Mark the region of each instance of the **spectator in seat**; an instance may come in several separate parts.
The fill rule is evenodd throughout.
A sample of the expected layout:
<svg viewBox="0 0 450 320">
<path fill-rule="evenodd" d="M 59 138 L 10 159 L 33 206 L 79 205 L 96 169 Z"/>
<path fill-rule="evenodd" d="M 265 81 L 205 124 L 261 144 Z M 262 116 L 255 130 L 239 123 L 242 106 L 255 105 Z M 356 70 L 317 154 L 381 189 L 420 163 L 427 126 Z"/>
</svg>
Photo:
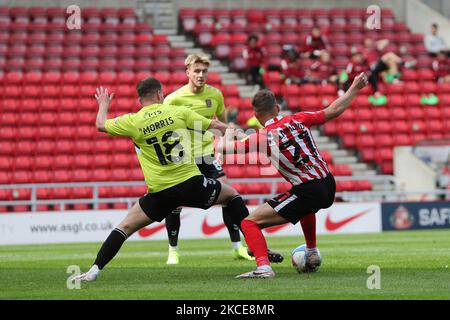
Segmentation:
<svg viewBox="0 0 450 320">
<path fill-rule="evenodd" d="M 374 105 L 384 105 L 387 103 L 387 99 L 379 90 L 378 84 L 380 79 L 386 83 L 398 83 L 401 76 L 401 67 L 411 68 L 416 64 L 416 60 L 409 61 L 405 61 L 395 53 L 390 51 L 383 53 L 383 49 L 387 46 L 389 40 L 381 40 L 376 42 L 372 39 L 366 39 L 364 48 L 361 53 L 357 52 L 353 53 L 352 62 L 347 67 L 347 73 L 349 73 L 349 78 L 352 79 L 361 66 L 359 63 L 365 64 L 365 68 L 369 69 L 368 76 L 373 91 L 373 95 L 369 97 L 369 101 Z M 352 70 L 352 65 L 356 65 L 356 70 Z M 356 63 L 353 63 L 354 58 Z"/>
<path fill-rule="evenodd" d="M 424 40 L 424 44 L 428 52 L 431 56 L 435 57 L 443 50 L 445 51 L 448 56 L 449 51 L 447 45 L 445 41 L 442 37 L 438 35 L 438 30 L 439 26 L 435 23 L 434 22 L 431 26 L 431 33 L 425 36 Z"/>
<path fill-rule="evenodd" d="M 322 50 L 326 50 L 329 51 L 329 45 L 327 40 L 325 36 L 321 34 L 321 30 L 318 26 L 314 26 L 310 34 L 306 37 L 304 45 L 304 57 L 308 57 L 309 58 L 314 59 L 319 57 Z"/>
<path fill-rule="evenodd" d="M 377 105 L 382 105 L 387 102 L 387 98 L 379 92 L 378 87 L 378 81 L 380 73 L 388 68 L 386 64 L 382 60 L 383 51 L 385 47 L 389 44 L 389 40 L 385 39 L 380 40 L 376 41 L 371 38 L 366 38 L 364 41 L 364 47 L 362 51 L 364 58 L 369 66 L 370 72 L 369 76 L 369 80 L 373 89 L 374 94 L 368 98 L 372 104 Z"/>
<path fill-rule="evenodd" d="M 352 83 L 354 78 L 362 72 L 369 73 L 369 66 L 362 53 L 358 51 L 354 51 L 352 54 L 351 60 L 348 64 L 346 68 L 341 74 L 339 78 L 339 95 L 342 96 L 343 92 L 348 90 L 348 89 Z"/>
<path fill-rule="evenodd" d="M 364 48 L 362 49 L 362 53 L 364 57 L 369 65 L 371 70 L 375 69 L 375 68 L 379 61 L 381 56 L 383 55 L 383 51 L 389 43 L 389 39 L 384 39 L 376 41 L 374 39 L 370 38 L 366 38 L 364 41 Z"/>
<path fill-rule="evenodd" d="M 307 70 L 305 78 L 307 82 L 314 83 L 337 83 L 338 78 L 337 71 L 333 64 L 331 62 L 331 56 L 329 52 L 323 49 L 320 54 L 320 59 L 313 62 Z"/>
<path fill-rule="evenodd" d="M 287 49 L 284 54 L 284 57 L 281 62 L 281 72 L 285 80 L 285 84 L 299 84 L 303 83 L 304 72 L 303 71 L 300 63 L 299 56 L 297 52 L 294 48 Z"/>
<path fill-rule="evenodd" d="M 435 59 L 432 64 L 432 67 L 435 73 L 435 77 L 438 82 L 445 82 L 450 83 L 450 66 L 449 59 L 447 56 L 447 52 L 445 51 L 440 51 Z"/>
<path fill-rule="evenodd" d="M 263 73 L 263 67 L 265 63 L 266 53 L 265 49 L 260 45 L 258 35 L 251 35 L 248 40 L 247 48 L 243 49 L 243 57 L 246 61 L 246 62 L 250 83 L 254 85 L 258 85 L 263 89 L 264 85 L 261 73 Z"/>
</svg>

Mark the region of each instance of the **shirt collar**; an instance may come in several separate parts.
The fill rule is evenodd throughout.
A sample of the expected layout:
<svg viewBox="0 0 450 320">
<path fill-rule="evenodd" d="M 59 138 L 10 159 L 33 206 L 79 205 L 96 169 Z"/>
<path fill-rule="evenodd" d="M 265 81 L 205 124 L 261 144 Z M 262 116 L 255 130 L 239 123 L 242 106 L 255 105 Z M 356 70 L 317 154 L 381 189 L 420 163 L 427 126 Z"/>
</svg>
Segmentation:
<svg viewBox="0 0 450 320">
<path fill-rule="evenodd" d="M 266 122 L 264 125 L 264 127 L 265 127 L 274 123 L 281 120 L 282 118 L 282 116 L 277 116 L 277 117 L 270 119 L 267 121 Z"/>
</svg>

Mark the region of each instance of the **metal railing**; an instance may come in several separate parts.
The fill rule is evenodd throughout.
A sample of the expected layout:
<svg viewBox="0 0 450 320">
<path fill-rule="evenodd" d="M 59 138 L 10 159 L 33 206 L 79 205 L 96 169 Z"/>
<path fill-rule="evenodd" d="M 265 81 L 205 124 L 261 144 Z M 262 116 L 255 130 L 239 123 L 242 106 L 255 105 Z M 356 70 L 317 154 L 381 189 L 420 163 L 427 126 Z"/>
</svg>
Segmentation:
<svg viewBox="0 0 450 320">
<path fill-rule="evenodd" d="M 66 205 L 71 204 L 88 204 L 92 205 L 93 209 L 99 209 L 99 204 L 106 203 L 126 203 L 128 208 L 134 204 L 138 197 L 100 197 L 99 189 L 102 187 L 117 187 L 121 186 L 130 187 L 145 186 L 145 181 L 119 181 L 115 182 L 87 182 L 65 183 L 23 184 L 0 185 L 0 190 L 20 190 L 27 189 L 31 190 L 30 196 L 30 200 L 14 200 L 0 201 L 0 206 L 9 206 L 24 205 L 31 206 L 31 211 L 37 211 L 37 205 L 57 205 L 61 211 L 67 210 Z M 422 190 L 412 191 L 406 191 L 400 190 L 396 178 L 388 175 L 379 175 L 377 176 L 339 176 L 335 177 L 336 181 L 350 181 L 367 180 L 373 183 L 376 182 L 383 186 L 382 190 L 362 191 L 342 191 L 336 193 L 336 197 L 345 202 L 384 201 L 407 201 L 411 200 L 426 201 L 430 201 L 444 199 L 450 199 L 450 190 L 443 190 L 437 189 L 433 191 L 426 191 Z M 82 188 L 85 187 L 92 188 L 92 197 L 88 198 L 66 199 L 38 199 L 37 194 L 37 190 L 43 188 L 49 188 L 53 189 L 62 188 Z M 234 184 L 271 183 L 270 194 L 246 194 L 241 196 L 246 200 L 258 200 L 259 204 L 271 198 L 277 194 L 277 184 L 281 182 L 287 182 L 282 178 L 241 178 L 239 179 L 228 179 L 229 183 Z"/>
<path fill-rule="evenodd" d="M 24 184 L 20 184 L 0 185 L 0 190 L 30 190 L 30 195 L 29 199 L 23 200 L 7 200 L 0 201 L 0 206 L 9 206 L 24 205 L 31 206 L 31 211 L 37 211 L 37 205 L 53 205 L 58 206 L 61 211 L 67 210 L 66 205 L 73 204 L 88 204 L 92 205 L 93 209 L 98 209 L 100 204 L 105 203 L 126 203 L 129 208 L 139 197 L 100 197 L 100 187 L 130 187 L 145 186 L 145 181 L 114 181 L 112 182 L 84 182 L 62 183 Z M 374 195 L 379 196 L 397 194 L 402 195 L 406 194 L 398 192 L 398 185 L 395 177 L 386 175 L 378 176 L 339 176 L 335 177 L 336 181 L 348 181 L 367 180 L 371 182 L 379 183 L 383 185 L 383 191 L 338 192 L 336 196 L 350 202 L 352 198 L 356 198 L 361 199 L 361 195 L 368 199 Z M 92 188 L 92 197 L 87 198 L 57 199 L 38 199 L 38 190 L 45 188 L 49 189 L 68 188 L 87 188 Z M 257 199 L 259 204 L 277 194 L 277 184 L 286 181 L 282 178 L 275 178 L 252 178 L 228 179 L 229 183 L 233 184 L 237 183 L 242 184 L 265 183 L 271 183 L 270 194 L 247 194 L 243 195 L 243 199 L 250 200 Z"/>
</svg>

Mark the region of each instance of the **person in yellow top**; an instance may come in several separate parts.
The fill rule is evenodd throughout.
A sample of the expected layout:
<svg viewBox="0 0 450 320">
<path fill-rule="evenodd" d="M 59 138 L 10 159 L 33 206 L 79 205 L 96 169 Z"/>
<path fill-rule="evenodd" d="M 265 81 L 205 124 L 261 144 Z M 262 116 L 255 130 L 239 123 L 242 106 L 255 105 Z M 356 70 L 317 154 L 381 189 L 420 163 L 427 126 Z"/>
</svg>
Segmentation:
<svg viewBox="0 0 450 320">
<path fill-rule="evenodd" d="M 223 122 L 227 122 L 226 109 L 225 111 L 224 98 L 222 92 L 216 88 L 206 84 L 210 62 L 209 58 L 204 54 L 191 54 L 185 59 L 186 73 L 189 81 L 186 85 L 167 96 L 164 101 L 165 104 L 184 106 L 209 119 L 216 118 Z M 214 178 L 224 183 L 228 183 L 223 170 L 219 162 L 215 160 L 214 153 L 214 135 L 208 132 L 203 135 L 197 131 L 192 131 L 193 151 L 195 160 L 202 174 L 209 178 Z M 181 208 L 179 208 L 166 218 L 166 225 L 169 241 L 169 252 L 167 264 L 179 264 L 178 238 L 180 227 L 180 216 Z M 239 228 L 233 221 L 232 214 L 229 207 L 223 205 L 222 210 L 223 220 L 229 232 L 233 250 L 233 255 L 235 259 L 240 259 L 255 260 L 248 255 L 246 247 L 242 246 L 240 237 Z"/>
<path fill-rule="evenodd" d="M 238 221 L 242 221 L 248 215 L 248 211 L 242 199 L 233 188 L 215 179 L 205 177 L 194 162 L 194 158 L 191 152 L 190 129 L 197 128 L 202 131 L 215 129 L 224 133 L 228 126 L 220 121 L 208 119 L 185 107 L 162 104 L 164 98 L 161 84 L 156 78 L 148 78 L 139 82 L 137 90 L 141 103 L 144 107 L 136 113 L 131 113 L 112 119 L 107 119 L 108 109 L 114 94 L 109 94 L 106 88 L 98 87 L 96 96 L 99 106 L 96 122 L 97 130 L 116 136 L 126 136 L 131 138 L 136 146 L 138 157 L 148 188 L 148 193 L 142 197 L 129 211 L 127 216 L 111 233 L 103 244 L 99 251 L 96 259 L 89 271 L 78 276 L 75 280 L 84 281 L 94 281 L 104 267 L 117 253 L 125 240 L 136 231 L 156 221 L 160 222 L 168 216 L 176 207 L 185 206 L 206 209 L 216 204 L 227 205 L 232 211 Z"/>
</svg>

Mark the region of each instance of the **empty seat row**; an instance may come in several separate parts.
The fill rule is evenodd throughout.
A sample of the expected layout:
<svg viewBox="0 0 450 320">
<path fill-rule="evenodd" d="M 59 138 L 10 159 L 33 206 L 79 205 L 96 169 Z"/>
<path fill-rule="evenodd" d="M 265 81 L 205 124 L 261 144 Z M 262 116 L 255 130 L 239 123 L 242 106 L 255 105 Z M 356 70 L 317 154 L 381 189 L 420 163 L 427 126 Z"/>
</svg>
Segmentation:
<svg viewBox="0 0 450 320">
<path fill-rule="evenodd" d="M 68 8 L 62 6 L 60 7 L 28 7 L 12 6 L 14 7 L 0 6 L 0 17 L 9 16 L 13 18 L 23 17 L 27 17 L 34 18 L 43 16 L 52 18 L 55 17 L 64 17 L 69 14 L 70 14 Z M 111 17 L 118 17 L 122 18 L 135 16 L 135 12 L 133 8 L 129 8 L 125 7 L 121 8 L 111 7 L 97 8 L 99 7 L 83 7 L 82 10 L 83 16 L 88 17 L 95 17 L 100 16 L 104 18 Z"/>
<path fill-rule="evenodd" d="M 143 34 L 127 33 L 121 34 L 111 33 L 106 35 L 98 33 L 79 34 L 77 35 L 73 34 L 55 33 L 47 34 L 43 33 L 39 34 L 15 33 L 9 34 L 4 32 L 0 37 L 0 43 L 5 44 L 9 44 L 10 46 L 25 45 L 29 46 L 36 45 L 46 45 L 50 46 L 61 45 L 70 46 L 82 44 L 86 46 L 100 46 L 102 47 L 112 45 L 146 45 L 153 46 L 168 45 L 167 35 L 153 35 L 150 33 Z"/>
<path fill-rule="evenodd" d="M 92 140 L 86 140 L 101 136 L 95 132 L 96 136 L 92 137 L 92 136 L 76 139 L 65 139 L 61 140 L 57 139 L 49 139 L 34 141 L 32 138 L 28 140 L 24 140 L 24 136 L 21 136 L 22 140 L 0 140 L 0 156 L 10 156 L 28 155 L 32 157 L 40 155 L 56 155 L 65 154 L 75 156 L 79 154 L 90 154 L 94 155 L 99 152 L 112 154 L 128 152 L 133 153 L 133 145 L 127 140 L 116 139 L 116 141 Z"/>
<path fill-rule="evenodd" d="M 79 85 L 85 85 L 101 83 L 112 84 L 120 83 L 129 84 L 135 84 L 139 81 L 147 77 L 152 76 L 158 79 L 163 83 L 171 83 L 171 80 L 176 79 L 177 81 L 183 77 L 185 83 L 187 79 L 185 72 L 171 72 L 165 71 L 155 72 L 151 72 L 147 70 L 143 70 L 138 72 L 132 72 L 128 71 L 118 72 L 109 71 L 103 72 L 90 71 L 82 72 L 75 71 L 59 72 L 55 71 L 45 72 L 8 72 L 4 73 L 0 72 L 0 81 L 6 86 L 11 85 L 38 84 L 51 84 L 62 85 L 66 84 Z M 219 73 L 211 72 L 208 75 L 208 82 L 212 84 L 221 82 L 221 77 Z"/>
<path fill-rule="evenodd" d="M 303 8 L 305 9 L 278 9 L 274 8 L 268 9 L 250 9 L 247 11 L 244 9 L 233 9 L 229 10 L 225 9 L 199 9 L 181 8 L 179 15 L 183 27 L 187 32 L 194 28 L 196 23 L 213 24 L 217 22 L 224 24 L 232 21 L 241 25 L 245 25 L 248 23 L 263 23 L 267 22 L 276 26 L 282 23 L 314 23 L 342 25 L 347 23 L 360 24 L 364 23 L 364 19 L 369 15 L 361 9 L 350 9 L 346 10 L 340 9 L 318 9 L 314 10 Z M 381 16 L 387 28 L 396 23 L 391 9 L 381 9 L 385 14 Z"/>
<path fill-rule="evenodd" d="M 138 165 L 133 168 L 113 168 L 115 169 L 99 168 L 90 170 L 82 169 L 69 170 L 67 169 L 55 169 L 51 171 L 47 170 L 30 171 L 26 170 L 18 170 L 11 172 L 2 172 L 0 180 L 0 184 L 17 184 L 40 183 L 46 183 L 53 182 L 57 183 L 78 182 L 103 181 L 143 181 L 143 177 L 141 168 Z"/>
<path fill-rule="evenodd" d="M 107 71 L 117 72 L 124 71 L 129 71 L 136 72 L 148 70 L 153 72 L 162 71 L 185 71 L 184 58 L 173 60 L 167 58 L 163 58 L 155 60 L 148 58 L 141 58 L 136 60 L 128 58 L 117 60 L 109 58 L 104 59 L 95 57 L 81 60 L 77 58 L 65 59 L 49 59 L 45 60 L 40 58 L 22 59 L 24 58 L 12 58 L 8 60 L 0 59 L 0 70 L 21 72 L 19 71 L 61 71 L 65 72 L 74 71 L 96 71 L 100 72 Z"/>
<path fill-rule="evenodd" d="M 88 171 L 97 168 L 131 168 L 139 166 L 139 163 L 136 156 L 130 147 L 129 153 L 122 153 L 118 152 L 110 153 L 104 153 L 84 154 L 80 153 L 72 154 L 56 154 L 55 156 L 45 155 L 34 156 L 30 154 L 22 155 L 18 154 L 14 159 L 12 157 L 4 155 L 0 156 L 1 163 L 0 168 L 1 171 L 16 170 L 34 170 L 34 172 L 38 172 L 40 170 L 47 170 L 47 176 L 52 177 L 52 169 L 83 169 Z"/>
<path fill-rule="evenodd" d="M 242 9 L 241 8 L 225 9 L 197 8 L 181 8 L 179 12 L 180 18 L 191 17 L 196 17 L 200 19 L 212 17 L 216 19 L 227 17 L 236 17 L 240 18 L 244 17 L 252 19 L 260 19 L 278 17 L 328 17 L 347 17 L 351 18 L 356 17 L 365 17 L 368 11 L 364 8 L 317 8 L 313 9 L 309 8 L 268 8 L 260 9 L 256 8 Z M 386 17 L 392 18 L 394 17 L 392 9 L 388 8 L 382 8 L 381 13 Z"/>
<path fill-rule="evenodd" d="M 80 58 L 84 59 L 101 57 L 102 58 L 114 57 L 118 59 L 122 58 L 141 59 L 157 59 L 163 57 L 170 57 L 171 59 L 184 58 L 186 54 L 184 48 L 172 48 L 168 45 L 159 44 L 153 47 L 151 43 L 139 44 L 110 44 L 102 47 L 95 45 L 85 45 L 71 44 L 67 46 L 56 44 L 47 45 L 41 44 L 34 44 L 30 46 L 23 44 L 17 44 L 10 46 L 0 45 L 0 53 L 5 59 L 19 57 L 28 59 L 33 58 L 44 58 L 48 60 L 60 58 L 65 59 L 76 58 Z"/>
</svg>

